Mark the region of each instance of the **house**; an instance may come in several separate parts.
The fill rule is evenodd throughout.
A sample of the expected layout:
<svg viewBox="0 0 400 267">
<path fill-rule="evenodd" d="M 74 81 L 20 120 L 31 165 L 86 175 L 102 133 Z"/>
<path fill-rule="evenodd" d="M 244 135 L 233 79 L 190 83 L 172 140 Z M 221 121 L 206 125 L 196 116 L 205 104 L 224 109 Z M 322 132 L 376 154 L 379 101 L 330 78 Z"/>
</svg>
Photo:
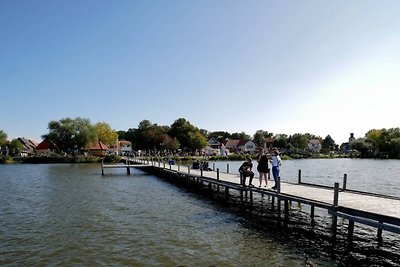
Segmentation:
<svg viewBox="0 0 400 267">
<path fill-rule="evenodd" d="M 22 137 L 17 138 L 17 139 L 23 146 L 23 147 L 19 152 L 19 156 L 22 157 L 26 157 L 34 154 L 35 150 L 35 149 L 38 145 L 38 143 L 36 141 Z"/>
<path fill-rule="evenodd" d="M 118 140 L 118 153 L 119 155 L 123 155 L 130 154 L 132 151 L 132 143 L 129 141 L 124 140 L 122 139 L 123 140 Z"/>
<path fill-rule="evenodd" d="M 240 151 L 252 154 L 255 153 L 257 145 L 251 140 L 240 140 L 238 144 L 238 147 Z"/>
<path fill-rule="evenodd" d="M 57 147 L 55 144 L 48 139 L 45 139 L 35 147 L 35 154 L 39 156 L 49 156 L 55 153 L 56 153 Z"/>
<path fill-rule="evenodd" d="M 213 137 L 209 139 L 208 142 L 208 146 L 211 148 L 216 149 L 220 149 L 221 147 L 221 143 L 215 138 Z"/>
<path fill-rule="evenodd" d="M 319 153 L 321 149 L 321 141 L 318 139 L 311 139 L 310 141 L 309 139 L 308 145 L 308 149 L 309 151 Z"/>
<path fill-rule="evenodd" d="M 131 154 L 132 150 L 132 143 L 123 139 L 119 140 L 116 142 L 118 143 L 108 146 L 108 150 L 107 153 L 109 154 L 124 155 Z"/>
<path fill-rule="evenodd" d="M 263 139 L 263 145 L 262 145 L 264 150 L 267 151 L 271 149 L 272 149 L 273 145 L 274 139 L 273 137 L 267 137 Z"/>
<path fill-rule="evenodd" d="M 345 153 L 349 153 L 351 151 L 350 146 L 355 140 L 354 133 L 350 133 L 349 142 L 343 143 L 341 147 L 343 152 Z"/>
<path fill-rule="evenodd" d="M 237 152 L 239 148 L 238 149 L 238 145 L 240 141 L 241 140 L 233 139 L 228 139 L 225 144 L 225 148 L 229 150 L 230 151 Z"/>
<path fill-rule="evenodd" d="M 85 149 L 87 154 L 93 156 L 103 157 L 105 156 L 108 149 L 108 148 L 105 144 L 100 141 L 96 141 L 89 144 Z"/>
</svg>

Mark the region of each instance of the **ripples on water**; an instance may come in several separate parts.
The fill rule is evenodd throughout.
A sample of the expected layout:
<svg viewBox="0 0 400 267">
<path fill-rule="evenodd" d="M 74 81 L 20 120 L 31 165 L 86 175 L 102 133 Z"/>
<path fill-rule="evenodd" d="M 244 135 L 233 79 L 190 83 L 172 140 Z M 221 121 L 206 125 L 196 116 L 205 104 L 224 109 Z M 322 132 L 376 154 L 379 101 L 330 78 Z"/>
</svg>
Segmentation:
<svg viewBox="0 0 400 267">
<path fill-rule="evenodd" d="M 319 246 L 311 239 L 295 240 L 303 237 L 295 231 L 283 231 L 270 222 L 242 216 L 201 196 L 186 191 L 151 175 L 135 170 L 128 177 L 123 170 L 109 170 L 112 174 L 101 176 L 101 171 L 98 165 L 85 164 L 65 165 L 0 165 L 0 266 L 184 266 L 304 266 L 306 253 L 317 266 L 337 266 L 336 261 L 309 250 Z"/>
</svg>

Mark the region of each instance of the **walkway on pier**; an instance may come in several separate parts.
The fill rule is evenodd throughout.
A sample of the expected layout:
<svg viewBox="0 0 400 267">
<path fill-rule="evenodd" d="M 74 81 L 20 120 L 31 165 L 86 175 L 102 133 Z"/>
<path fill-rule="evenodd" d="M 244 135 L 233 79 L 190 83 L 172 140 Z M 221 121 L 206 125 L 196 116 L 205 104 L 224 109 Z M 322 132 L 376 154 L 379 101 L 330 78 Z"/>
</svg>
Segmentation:
<svg viewBox="0 0 400 267">
<path fill-rule="evenodd" d="M 392 217 L 400 220 L 400 198 L 398 198 L 347 190 L 339 190 L 339 196 L 337 206 L 350 209 L 358 210 L 366 212 L 379 214 L 379 215 Z M 297 184 L 281 182 L 280 194 L 294 197 L 316 203 L 320 203 L 321 206 L 332 206 L 334 203 L 334 187 L 329 187 L 306 184 Z M 219 172 L 219 180 L 237 184 L 239 187 L 240 183 L 240 177 L 238 174 L 234 174 Z M 217 171 L 203 171 L 190 169 L 190 174 L 197 176 L 201 176 L 214 179 L 217 179 Z M 270 188 L 258 187 L 252 187 L 252 189 L 263 190 L 272 192 L 276 192 Z M 187 173 L 188 169 L 181 166 L 179 171 L 183 173 Z M 178 165 L 171 165 L 171 170 L 178 171 Z M 258 184 L 258 177 L 253 178 L 253 184 Z M 269 186 L 273 185 L 275 181 L 269 181 Z M 166 168 L 170 167 L 168 164 Z"/>
<path fill-rule="evenodd" d="M 311 216 L 314 217 L 314 207 L 325 209 L 333 216 L 332 228 L 336 229 L 337 217 L 341 217 L 349 220 L 349 240 L 353 234 L 354 222 L 360 223 L 374 227 L 378 229 L 378 238 L 381 243 L 382 235 L 382 230 L 388 231 L 400 234 L 400 198 L 345 189 L 345 180 L 343 183 L 343 188 L 340 188 L 338 183 L 331 187 L 302 183 L 299 176 L 299 183 L 295 184 L 293 183 L 281 182 L 279 191 L 272 190 L 271 188 L 259 187 L 244 187 L 240 185 L 240 176 L 237 174 L 227 173 L 218 171 L 204 171 L 192 169 L 188 166 L 170 165 L 163 162 L 159 162 L 144 160 L 137 160 L 131 162 L 140 163 L 155 168 L 195 178 L 208 183 L 229 188 L 243 192 L 258 193 L 270 195 L 276 197 L 278 201 L 285 201 L 285 208 L 287 205 L 286 201 L 293 201 L 305 204 L 311 206 Z M 254 177 L 253 183 L 258 184 L 258 178 Z M 275 181 L 270 181 L 269 187 L 273 185 Z M 287 216 L 288 210 L 285 210 L 285 216 Z"/>
</svg>

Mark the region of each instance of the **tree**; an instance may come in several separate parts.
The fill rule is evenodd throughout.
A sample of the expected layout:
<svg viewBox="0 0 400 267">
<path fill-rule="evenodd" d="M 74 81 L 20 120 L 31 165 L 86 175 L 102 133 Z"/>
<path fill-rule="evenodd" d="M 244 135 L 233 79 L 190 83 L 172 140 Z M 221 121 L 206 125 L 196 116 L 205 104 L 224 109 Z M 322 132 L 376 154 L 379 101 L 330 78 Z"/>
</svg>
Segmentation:
<svg viewBox="0 0 400 267">
<path fill-rule="evenodd" d="M 253 136 L 253 140 L 257 146 L 262 146 L 264 142 L 264 139 L 268 137 L 272 137 L 273 135 L 274 134 L 267 132 L 269 131 L 257 130 L 255 134 Z"/>
<path fill-rule="evenodd" d="M 293 147 L 299 149 L 306 149 L 307 147 L 308 141 L 309 141 L 306 135 L 300 134 L 301 133 L 297 133 L 290 136 L 289 136 L 288 140 L 288 144 L 289 144 Z"/>
<path fill-rule="evenodd" d="M 126 131 L 120 130 L 116 132 L 118 134 L 118 138 L 122 140 L 123 138 L 123 140 L 127 140 L 126 137 L 127 139 L 126 135 Z"/>
<path fill-rule="evenodd" d="M 232 139 L 247 140 L 251 139 L 249 138 L 251 137 L 244 132 L 240 132 L 242 133 L 232 133 L 231 136 Z"/>
<path fill-rule="evenodd" d="M 20 151 L 24 148 L 24 145 L 17 139 L 13 139 L 10 143 L 9 145 L 10 153 L 13 155 L 17 154 Z"/>
<path fill-rule="evenodd" d="M 279 148 L 287 148 L 288 146 L 288 136 L 285 134 L 278 134 L 274 136 L 273 146 Z"/>
<path fill-rule="evenodd" d="M 188 148 L 195 150 L 201 149 L 207 146 L 208 143 L 205 137 L 198 131 L 193 131 L 188 133 L 188 141 L 189 145 Z"/>
<path fill-rule="evenodd" d="M 118 140 L 118 133 L 111 129 L 111 128 L 108 123 L 103 122 L 99 122 L 94 125 L 95 130 L 99 141 L 103 142 L 104 144 L 108 146 L 116 144 L 116 143 Z"/>
<path fill-rule="evenodd" d="M 167 134 L 163 136 L 165 137 L 164 138 L 163 142 L 164 146 L 167 150 L 177 150 L 180 146 L 180 145 L 179 141 L 175 138 L 172 137 Z"/>
<path fill-rule="evenodd" d="M 223 131 L 217 131 L 209 133 L 208 138 L 208 139 L 212 138 L 216 138 L 215 139 L 220 141 L 222 140 L 225 140 L 231 137 L 231 134 L 227 132 Z"/>
<path fill-rule="evenodd" d="M 332 136 L 328 135 L 322 140 L 321 147 L 323 152 L 326 153 L 331 151 L 335 149 L 335 141 L 330 137 Z"/>
<path fill-rule="evenodd" d="M 96 132 L 94 128 L 90 123 L 90 119 L 83 119 L 78 117 L 77 119 L 65 118 L 58 121 L 50 121 L 48 125 L 49 133 L 42 136 L 44 139 L 48 139 L 55 144 L 60 151 L 67 153 L 74 153 L 78 152 L 83 148 L 87 147 L 90 142 L 96 141 L 97 137 Z"/>
<path fill-rule="evenodd" d="M 185 119 L 183 118 L 179 118 L 172 124 L 170 128 L 169 133 L 171 137 L 175 137 L 179 142 L 183 148 L 187 148 L 193 150 L 204 148 L 208 144 L 207 140 L 203 134 L 201 134 L 200 130 Z"/>
<path fill-rule="evenodd" d="M 2 147 L 6 145 L 7 143 L 7 135 L 4 131 L 0 130 L 0 147 Z"/>
<path fill-rule="evenodd" d="M 369 156 L 371 152 L 371 143 L 367 142 L 366 139 L 367 138 L 360 138 L 358 139 L 357 139 L 350 144 L 350 148 L 359 152 L 360 152 L 360 155 L 362 158 L 369 157 Z"/>
</svg>

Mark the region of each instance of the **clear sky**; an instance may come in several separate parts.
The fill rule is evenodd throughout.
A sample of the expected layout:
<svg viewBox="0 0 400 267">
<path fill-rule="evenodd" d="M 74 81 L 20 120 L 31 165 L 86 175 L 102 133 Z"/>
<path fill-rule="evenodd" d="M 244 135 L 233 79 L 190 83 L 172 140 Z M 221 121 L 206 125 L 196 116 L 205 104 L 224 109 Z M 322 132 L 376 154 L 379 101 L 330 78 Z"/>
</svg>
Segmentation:
<svg viewBox="0 0 400 267">
<path fill-rule="evenodd" d="M 7 133 L 9 138 L 26 137 L 41 141 L 40 136 L 48 132 L 48 122 L 68 117 L 88 118 L 92 123 L 107 122 L 114 130 L 126 130 L 137 127 L 140 121 L 147 119 L 160 125 L 170 125 L 177 119 L 183 117 L 199 128 L 211 131 L 245 132 L 250 135 L 261 129 L 277 134 L 310 133 L 324 137 L 329 134 L 339 144 L 348 140 L 350 132 L 361 138 L 370 129 L 399 127 L 400 53 L 400 0 L 338 0 L 332 1 L 310 0 L 249 1 L 235 0 L 151 0 L 147 1 L 123 0 L 110 1 L 88 0 L 49 1 L 45 0 L 0 0 L 0 129 Z"/>
</svg>

